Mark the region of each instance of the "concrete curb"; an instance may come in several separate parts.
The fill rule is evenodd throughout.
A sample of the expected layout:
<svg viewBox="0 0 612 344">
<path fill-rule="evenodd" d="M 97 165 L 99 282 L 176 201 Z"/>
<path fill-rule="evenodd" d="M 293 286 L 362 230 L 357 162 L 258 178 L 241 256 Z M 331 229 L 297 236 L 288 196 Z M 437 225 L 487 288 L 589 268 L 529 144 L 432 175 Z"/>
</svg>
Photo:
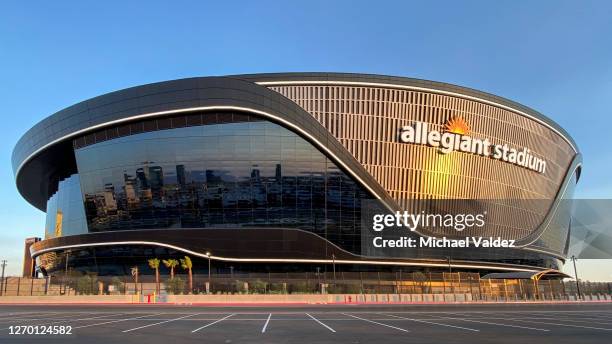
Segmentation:
<svg viewBox="0 0 612 344">
<path fill-rule="evenodd" d="M 510 300 L 506 301 L 496 300 L 486 301 L 472 300 L 465 298 L 459 300 L 444 296 L 433 298 L 420 298 L 416 299 L 408 294 L 370 294 L 366 295 L 360 294 L 335 294 L 313 295 L 301 294 L 295 295 L 285 294 L 283 295 L 169 295 L 158 298 L 157 302 L 144 295 L 87 295 L 65 296 L 8 296 L 0 297 L 0 305 L 54 305 L 70 304 L 79 305 L 94 304 L 123 305 L 127 304 L 138 305 L 179 305 L 190 306 L 194 305 L 205 306 L 258 306 L 267 305 L 271 306 L 332 305 L 436 305 L 501 304 L 583 304 L 612 303 L 612 299 L 607 297 L 597 300 Z"/>
</svg>

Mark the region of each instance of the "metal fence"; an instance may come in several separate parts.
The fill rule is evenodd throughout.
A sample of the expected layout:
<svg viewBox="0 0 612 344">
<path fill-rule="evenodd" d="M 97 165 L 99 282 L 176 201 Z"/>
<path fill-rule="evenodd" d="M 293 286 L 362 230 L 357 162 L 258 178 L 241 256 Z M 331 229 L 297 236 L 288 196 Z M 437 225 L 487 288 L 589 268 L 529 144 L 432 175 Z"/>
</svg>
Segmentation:
<svg viewBox="0 0 612 344">
<path fill-rule="evenodd" d="M 190 283 L 189 276 L 181 274 L 174 277 L 160 276 L 159 285 L 154 276 L 148 275 L 138 276 L 138 283 L 134 276 L 116 276 L 112 277 L 91 275 L 73 276 L 59 276 L 35 279 L 14 277 L 9 277 L 0 282 L 0 295 L 81 295 L 168 294 L 369 294 L 458 294 L 469 295 L 471 300 L 564 300 L 577 297 L 579 293 L 583 295 L 612 295 L 612 283 L 579 282 L 579 289 L 574 281 L 517 279 L 483 279 L 476 273 L 355 273 L 339 272 L 335 274 L 328 272 L 324 273 L 242 274 L 194 275 Z"/>
</svg>

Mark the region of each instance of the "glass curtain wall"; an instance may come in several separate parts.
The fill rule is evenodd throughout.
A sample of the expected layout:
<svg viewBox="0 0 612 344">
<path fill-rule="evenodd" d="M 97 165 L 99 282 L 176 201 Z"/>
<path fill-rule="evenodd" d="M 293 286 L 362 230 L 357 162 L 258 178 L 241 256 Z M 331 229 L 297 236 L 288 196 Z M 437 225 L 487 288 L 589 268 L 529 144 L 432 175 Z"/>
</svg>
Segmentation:
<svg viewBox="0 0 612 344">
<path fill-rule="evenodd" d="M 323 154 L 298 135 L 276 124 L 245 116 L 226 114 L 202 114 L 206 122 L 202 125 L 164 129 L 160 122 L 148 124 L 152 130 L 87 144 L 85 140 L 75 142 L 75 153 L 83 195 L 85 213 L 90 232 L 137 229 L 266 226 L 297 228 L 313 232 L 352 252 L 359 252 L 360 234 L 360 200 L 370 196 Z"/>
</svg>

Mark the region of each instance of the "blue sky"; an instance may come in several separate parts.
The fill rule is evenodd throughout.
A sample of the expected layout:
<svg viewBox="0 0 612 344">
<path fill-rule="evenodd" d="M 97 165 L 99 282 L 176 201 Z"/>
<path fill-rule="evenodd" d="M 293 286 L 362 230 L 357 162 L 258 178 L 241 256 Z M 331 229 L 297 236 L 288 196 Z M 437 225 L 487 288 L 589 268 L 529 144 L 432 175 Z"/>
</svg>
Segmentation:
<svg viewBox="0 0 612 344">
<path fill-rule="evenodd" d="M 534 108 L 555 120 L 574 137 L 584 155 L 584 170 L 576 196 L 582 198 L 611 198 L 612 186 L 609 170 L 612 153 L 607 147 L 612 99 L 612 2 L 602 1 L 318 1 L 311 0 L 302 2 L 286 1 L 201 1 L 161 2 L 151 1 L 49 2 L 27 3 L 15 1 L 0 6 L 0 96 L 3 133 L 0 137 L 0 215 L 0 258 L 9 259 L 9 273 L 19 273 L 23 251 L 23 237 L 43 234 L 44 214 L 22 200 L 15 187 L 9 158 L 15 143 L 26 130 L 45 117 L 67 106 L 100 94 L 140 84 L 184 77 L 244 73 L 300 71 L 330 71 L 386 74 L 442 81 L 475 88 L 509 98 Z M 580 262 L 586 278 L 612 280 L 612 264 L 608 261 Z"/>
</svg>

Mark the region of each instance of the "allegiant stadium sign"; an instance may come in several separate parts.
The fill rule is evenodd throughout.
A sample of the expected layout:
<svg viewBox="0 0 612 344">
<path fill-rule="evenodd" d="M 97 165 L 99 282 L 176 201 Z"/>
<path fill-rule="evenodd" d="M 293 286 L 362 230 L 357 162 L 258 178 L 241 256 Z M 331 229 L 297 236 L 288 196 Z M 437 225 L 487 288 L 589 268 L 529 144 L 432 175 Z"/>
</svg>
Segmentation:
<svg viewBox="0 0 612 344">
<path fill-rule="evenodd" d="M 426 145 L 439 148 L 440 153 L 445 154 L 455 151 L 465 152 L 503 161 L 516 165 L 541 173 L 545 173 L 546 169 L 546 161 L 531 154 L 531 151 L 527 148 L 518 149 L 512 148 L 506 144 L 493 144 L 487 139 L 482 139 L 474 138 L 469 135 L 470 129 L 466 122 L 460 117 L 455 117 L 446 123 L 444 133 L 437 130 L 430 130 L 428 123 L 418 122 L 411 126 L 405 126 L 401 128 L 399 139 L 403 143 L 408 143 Z"/>
</svg>

